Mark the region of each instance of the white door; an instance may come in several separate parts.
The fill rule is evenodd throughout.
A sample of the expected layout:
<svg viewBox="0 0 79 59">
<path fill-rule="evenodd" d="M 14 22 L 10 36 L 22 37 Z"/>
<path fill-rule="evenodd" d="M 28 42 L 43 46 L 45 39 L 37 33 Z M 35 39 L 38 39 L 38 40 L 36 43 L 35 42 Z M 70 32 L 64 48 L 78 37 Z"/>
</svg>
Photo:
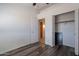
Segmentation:
<svg viewBox="0 0 79 59">
<path fill-rule="evenodd" d="M 58 32 L 62 32 L 63 36 L 63 40 L 61 41 L 63 41 L 63 45 L 70 46 L 71 47 L 75 47 L 75 26 L 74 22 L 68 22 L 64 23 L 58 23 Z"/>
<path fill-rule="evenodd" d="M 63 45 L 66 45 L 71 47 L 75 47 L 75 26 L 74 22 L 66 22 L 68 23 L 64 23 L 62 28 L 63 32 Z"/>
</svg>

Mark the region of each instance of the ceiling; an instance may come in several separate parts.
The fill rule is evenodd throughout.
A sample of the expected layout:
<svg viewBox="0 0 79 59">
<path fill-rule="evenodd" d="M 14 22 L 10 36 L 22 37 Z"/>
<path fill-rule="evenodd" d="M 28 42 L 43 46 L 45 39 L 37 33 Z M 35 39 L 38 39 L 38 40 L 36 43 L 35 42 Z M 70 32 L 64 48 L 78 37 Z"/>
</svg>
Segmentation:
<svg viewBox="0 0 79 59">
<path fill-rule="evenodd" d="M 47 3 L 49 4 L 45 3 L 35 3 L 37 4 L 33 7 L 36 9 L 40 11 L 48 7 L 49 7 L 55 3 Z"/>
</svg>

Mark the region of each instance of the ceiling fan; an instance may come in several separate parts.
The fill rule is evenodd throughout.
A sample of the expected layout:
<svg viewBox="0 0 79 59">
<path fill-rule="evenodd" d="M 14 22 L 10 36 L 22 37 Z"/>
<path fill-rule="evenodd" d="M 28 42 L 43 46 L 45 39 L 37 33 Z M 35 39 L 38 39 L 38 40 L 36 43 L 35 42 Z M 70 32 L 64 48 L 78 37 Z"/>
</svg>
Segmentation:
<svg viewBox="0 0 79 59">
<path fill-rule="evenodd" d="M 33 6 L 36 6 L 37 3 L 33 3 Z M 46 3 L 44 4 L 48 4 L 50 3 Z"/>
</svg>

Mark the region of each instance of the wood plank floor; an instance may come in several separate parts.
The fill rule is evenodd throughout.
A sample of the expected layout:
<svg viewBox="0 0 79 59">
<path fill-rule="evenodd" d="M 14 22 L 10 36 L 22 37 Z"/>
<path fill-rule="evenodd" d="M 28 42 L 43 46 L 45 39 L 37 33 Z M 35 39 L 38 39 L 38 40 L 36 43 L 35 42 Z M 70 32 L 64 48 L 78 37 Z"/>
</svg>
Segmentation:
<svg viewBox="0 0 79 59">
<path fill-rule="evenodd" d="M 66 46 L 58 46 L 50 47 L 40 48 L 38 44 L 34 44 L 36 45 L 30 45 L 19 48 L 9 52 L 2 54 L 0 55 L 3 56 L 75 56 L 74 52 L 74 48 L 73 48 Z"/>
</svg>

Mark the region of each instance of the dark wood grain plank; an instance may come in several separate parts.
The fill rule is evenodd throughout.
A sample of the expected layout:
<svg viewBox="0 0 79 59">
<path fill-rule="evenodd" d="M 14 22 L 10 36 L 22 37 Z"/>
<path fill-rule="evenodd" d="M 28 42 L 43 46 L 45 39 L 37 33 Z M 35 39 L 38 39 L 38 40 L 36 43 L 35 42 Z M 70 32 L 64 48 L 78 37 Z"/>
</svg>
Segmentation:
<svg viewBox="0 0 79 59">
<path fill-rule="evenodd" d="M 43 48 L 39 47 L 39 44 L 37 43 L 35 44 L 31 44 L 27 46 L 24 46 L 22 47 L 11 51 L 3 54 L 0 56 L 75 56 L 74 50 L 75 49 L 67 46 L 57 46 L 59 45 L 52 47 L 47 47 Z"/>
</svg>

